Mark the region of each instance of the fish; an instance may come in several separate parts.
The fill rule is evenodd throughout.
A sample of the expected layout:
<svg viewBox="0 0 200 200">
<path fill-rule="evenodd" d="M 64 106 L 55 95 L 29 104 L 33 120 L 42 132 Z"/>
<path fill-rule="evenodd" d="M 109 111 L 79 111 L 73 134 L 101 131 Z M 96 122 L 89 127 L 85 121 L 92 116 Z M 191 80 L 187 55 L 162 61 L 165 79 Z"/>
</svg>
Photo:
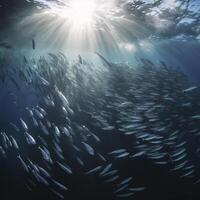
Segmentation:
<svg viewBox="0 0 200 200">
<path fill-rule="evenodd" d="M 184 90 L 182 91 L 186 93 L 189 92 L 190 92 L 198 88 L 197 86 L 193 86 L 188 88 Z"/>
<path fill-rule="evenodd" d="M 44 119 L 44 115 L 39 111 L 40 110 L 34 109 L 34 111 L 36 115 L 39 119 Z"/>
<path fill-rule="evenodd" d="M 112 163 L 109 164 L 101 171 L 99 175 L 101 176 L 107 173 L 112 167 Z"/>
<path fill-rule="evenodd" d="M 83 64 L 83 60 L 81 56 L 79 55 L 78 54 L 79 63 L 82 64 Z"/>
<path fill-rule="evenodd" d="M 96 168 L 89 170 L 87 173 L 86 171 L 86 175 L 90 175 L 95 173 L 101 170 L 102 168 L 102 166 L 99 166 L 95 167 Z"/>
<path fill-rule="evenodd" d="M 0 156 L 4 158 L 6 158 L 6 153 L 2 146 L 0 146 Z"/>
<path fill-rule="evenodd" d="M 21 118 L 20 119 L 22 127 L 24 130 L 24 131 L 28 131 L 28 127 L 24 120 Z"/>
<path fill-rule="evenodd" d="M 27 132 L 24 133 L 27 143 L 30 145 L 36 145 L 36 142 L 34 138 Z"/>
<path fill-rule="evenodd" d="M 19 150 L 19 148 L 18 144 L 12 135 L 11 137 L 10 135 L 10 138 L 14 148 L 17 150 Z"/>
<path fill-rule="evenodd" d="M 84 162 L 78 157 L 76 157 L 77 161 L 81 166 L 85 166 Z"/>
<path fill-rule="evenodd" d="M 119 187 L 130 182 L 133 178 L 134 177 L 129 177 L 127 178 L 118 184 L 118 188 Z"/>
<path fill-rule="evenodd" d="M 145 190 L 145 187 L 139 187 L 137 188 L 129 188 L 129 191 L 134 192 L 139 192 Z"/>
<path fill-rule="evenodd" d="M 58 192 L 53 189 L 51 189 L 51 191 L 54 195 L 60 199 L 64 199 L 64 196 Z"/>
<path fill-rule="evenodd" d="M 190 118 L 195 119 L 200 120 L 200 115 L 195 115 Z"/>
<path fill-rule="evenodd" d="M 35 50 L 36 46 L 35 41 L 36 40 L 32 39 L 32 49 Z"/>
<path fill-rule="evenodd" d="M 69 131 L 66 127 L 63 127 L 62 130 L 63 133 L 68 137 L 71 135 Z"/>
<path fill-rule="evenodd" d="M 54 131 L 57 136 L 60 137 L 60 131 L 57 126 L 54 126 Z"/>
<path fill-rule="evenodd" d="M 53 183 L 62 190 L 66 191 L 67 189 L 68 191 L 68 188 L 62 184 L 57 181 L 53 180 Z"/>
<path fill-rule="evenodd" d="M 36 119 L 34 118 L 36 117 L 32 117 L 33 125 L 36 127 L 40 126 L 39 125 Z"/>
<path fill-rule="evenodd" d="M 51 176 L 49 173 L 48 171 L 47 173 L 47 170 L 39 166 L 38 167 L 38 168 L 43 175 L 48 178 L 52 177 Z"/>
<path fill-rule="evenodd" d="M 10 122 L 9 124 L 11 125 L 16 132 L 19 132 L 20 130 L 14 123 Z"/>
<path fill-rule="evenodd" d="M 52 163 L 52 160 L 50 156 L 49 152 L 46 151 L 44 147 L 42 148 L 39 146 L 38 148 L 40 151 L 43 159 L 48 162 L 51 163 Z"/>
<path fill-rule="evenodd" d="M 60 89 L 56 88 L 55 89 L 55 90 L 59 98 L 65 107 L 69 107 L 69 102 L 62 92 L 58 90 Z"/>
<path fill-rule="evenodd" d="M 128 189 L 126 188 L 130 185 L 128 184 L 124 184 L 124 185 L 120 187 L 116 190 L 115 189 L 114 193 L 118 193 L 124 190 L 124 189 Z"/>
<path fill-rule="evenodd" d="M 128 150 L 124 149 L 118 149 L 116 150 L 115 150 L 111 152 L 108 153 L 110 154 L 119 154 L 124 153 Z"/>
<path fill-rule="evenodd" d="M 133 196 L 135 194 L 132 192 L 128 192 L 130 193 L 119 194 L 116 196 L 121 198 Z"/>
<path fill-rule="evenodd" d="M 45 135 L 49 135 L 49 132 L 47 127 L 40 121 L 39 125 L 40 123 L 40 126 L 42 130 Z M 33 123 L 35 124 L 35 122 Z M 36 124 L 37 125 L 38 123 Z M 36 126 L 36 127 L 37 127 L 37 126 Z"/>
<path fill-rule="evenodd" d="M 85 149 L 88 153 L 89 154 L 92 156 L 96 155 L 95 154 L 95 152 L 93 148 L 88 144 L 84 142 L 81 143 L 84 145 Z"/>
<path fill-rule="evenodd" d="M 132 158 L 139 157 L 145 155 L 146 151 L 143 151 L 139 152 L 135 154 L 130 156 Z"/>
<path fill-rule="evenodd" d="M 57 161 L 58 162 L 56 162 L 61 169 L 65 172 L 70 175 L 73 173 L 71 168 L 65 164 L 61 164 L 61 163 Z"/>
<path fill-rule="evenodd" d="M 104 183 L 109 183 L 114 181 L 118 179 L 119 177 L 119 175 L 117 175 L 115 176 L 110 178 L 104 181 Z"/>
<path fill-rule="evenodd" d="M 26 164 L 23 159 L 22 159 L 20 155 L 18 155 L 17 158 L 19 161 L 24 171 L 27 173 L 29 172 L 29 170 Z"/>
<path fill-rule="evenodd" d="M 118 170 L 113 170 L 109 171 L 105 173 L 101 176 L 104 176 L 102 177 L 111 176 L 115 174 L 118 173 Z"/>
<path fill-rule="evenodd" d="M 125 152 L 125 153 L 120 154 L 114 157 L 117 159 L 122 158 L 129 156 L 130 153 L 129 152 Z"/>
</svg>

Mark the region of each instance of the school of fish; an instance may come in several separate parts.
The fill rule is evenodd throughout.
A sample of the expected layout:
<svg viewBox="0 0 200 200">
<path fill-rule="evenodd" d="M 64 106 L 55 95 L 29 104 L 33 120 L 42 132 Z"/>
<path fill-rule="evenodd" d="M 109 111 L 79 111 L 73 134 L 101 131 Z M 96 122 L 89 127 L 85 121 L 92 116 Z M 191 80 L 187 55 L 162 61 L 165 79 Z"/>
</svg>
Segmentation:
<svg viewBox="0 0 200 200">
<path fill-rule="evenodd" d="M 128 65 L 111 63 L 98 53 L 98 55 L 104 64 L 97 66 L 85 60 L 80 55 L 77 62 L 69 62 L 63 53 L 54 54 L 50 53 L 48 58 L 42 57 L 38 60 L 23 58 L 22 64 L 17 65 L 8 65 L 4 58 L 0 58 L 0 88 L 10 84 L 13 88 L 11 92 L 16 98 L 25 98 L 21 92 L 25 90 L 36 98 L 36 103 L 31 103 L 23 107 L 18 100 L 14 102 L 20 109 L 19 118 L 8 122 L 8 128 L 0 128 L 0 169 L 1 173 L 9 174 L 9 180 L 14 181 L 25 191 L 18 191 L 19 199 L 25 197 L 31 199 L 106 199 L 143 199 L 142 194 L 150 190 L 148 180 L 157 175 L 152 173 L 151 168 L 163 169 L 171 176 L 177 177 L 179 181 L 184 183 L 188 189 L 196 191 L 200 184 L 200 90 L 199 86 L 190 82 L 184 73 L 179 69 L 168 67 L 162 62 L 156 67 L 149 60 L 141 59 L 138 67 L 132 67 Z M 19 176 L 13 177 L 11 171 L 13 170 Z M 7 196 L 6 200 L 12 198 Z"/>
</svg>

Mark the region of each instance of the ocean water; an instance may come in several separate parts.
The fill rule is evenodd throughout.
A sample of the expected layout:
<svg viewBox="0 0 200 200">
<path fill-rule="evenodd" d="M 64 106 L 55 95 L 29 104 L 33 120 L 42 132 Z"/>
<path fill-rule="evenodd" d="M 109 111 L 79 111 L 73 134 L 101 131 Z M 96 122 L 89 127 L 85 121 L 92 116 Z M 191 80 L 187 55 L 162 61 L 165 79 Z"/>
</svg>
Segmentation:
<svg viewBox="0 0 200 200">
<path fill-rule="evenodd" d="M 38 199 L 103 200 L 133 199 L 144 200 L 148 199 L 161 200 L 199 200 L 200 170 L 200 72 L 199 64 L 200 44 L 199 1 L 191 0 L 132 1 L 120 0 L 103 1 L 89 0 L 33 0 L 9 1 L 1 0 L 0 5 L 0 165 L 0 199 L 5 200 L 20 199 L 33 200 Z"/>
</svg>

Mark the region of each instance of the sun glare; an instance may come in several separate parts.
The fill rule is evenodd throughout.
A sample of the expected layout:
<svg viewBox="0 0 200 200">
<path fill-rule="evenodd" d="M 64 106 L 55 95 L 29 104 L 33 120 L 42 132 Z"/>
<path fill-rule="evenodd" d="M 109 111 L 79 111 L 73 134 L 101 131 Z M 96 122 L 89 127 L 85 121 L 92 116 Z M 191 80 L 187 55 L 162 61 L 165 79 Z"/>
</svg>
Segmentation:
<svg viewBox="0 0 200 200">
<path fill-rule="evenodd" d="M 95 17 L 95 12 L 97 7 L 96 2 L 95 0 L 70 0 L 66 7 L 60 11 L 60 15 L 61 15 L 67 19 L 70 23 L 80 27 L 83 26 L 91 25 L 95 22 L 94 15 Z"/>
<path fill-rule="evenodd" d="M 75 0 L 71 1 L 70 5 L 69 5 L 71 9 L 72 14 L 71 18 L 74 20 L 81 22 L 83 22 L 87 23 L 92 21 L 93 19 L 94 14 L 95 10 L 95 4 L 94 0 L 76 0 L 74 1 Z"/>
<path fill-rule="evenodd" d="M 39 27 L 42 33 L 44 32 L 42 40 L 45 41 L 49 41 L 54 37 L 54 41 L 49 42 L 51 46 L 61 47 L 64 49 L 69 49 L 73 51 L 93 51 L 104 49 L 105 47 L 108 48 L 115 49 L 120 52 L 125 50 L 127 52 L 133 52 L 135 48 L 133 44 L 128 42 L 124 34 L 126 31 L 127 27 L 131 27 L 134 23 L 130 20 L 124 19 L 123 15 L 117 5 L 118 0 L 59 0 L 55 1 L 45 0 L 37 0 L 40 2 L 46 2 L 45 8 L 31 16 L 26 18 L 21 24 L 24 26 L 30 24 L 30 22 L 34 22 L 35 30 Z M 117 45 L 123 42 L 124 41 L 126 42 L 122 45 Z"/>
</svg>

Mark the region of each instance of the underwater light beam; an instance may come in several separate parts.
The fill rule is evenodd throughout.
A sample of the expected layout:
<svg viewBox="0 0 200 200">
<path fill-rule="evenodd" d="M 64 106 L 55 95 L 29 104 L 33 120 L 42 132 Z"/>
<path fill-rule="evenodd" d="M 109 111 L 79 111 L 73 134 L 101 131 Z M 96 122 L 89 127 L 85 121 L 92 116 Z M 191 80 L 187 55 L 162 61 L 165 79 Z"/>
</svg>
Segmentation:
<svg viewBox="0 0 200 200">
<path fill-rule="evenodd" d="M 27 27 L 27 31 L 36 38 L 41 41 L 46 44 L 56 46 L 60 49 L 66 49 L 74 51 L 88 51 L 92 52 L 104 50 L 109 48 L 115 51 L 121 51 L 120 44 L 121 42 L 128 43 L 127 35 L 129 31 L 130 33 L 129 27 L 133 27 L 133 21 L 125 19 L 123 15 L 122 9 L 118 6 L 116 0 L 104 1 L 106 0 L 60 0 L 57 2 L 52 1 L 51 3 L 45 1 L 37 0 L 38 4 L 44 7 L 40 9 L 40 10 L 25 18 L 20 22 L 20 26 L 24 28 Z M 32 29 L 29 28 L 29 24 L 32 24 Z M 39 30 L 39 33 L 34 31 L 35 30 Z M 33 32 L 31 34 L 31 29 Z"/>
<path fill-rule="evenodd" d="M 127 13 L 123 5 L 116 0 L 58 0 L 54 1 L 38 0 L 34 0 L 41 8 L 34 11 L 32 14 L 25 17 L 16 25 L 17 29 L 23 29 L 30 38 L 34 38 L 38 41 L 42 41 L 42 43 L 38 44 L 38 48 L 41 49 L 45 46 L 53 49 L 58 49 L 64 51 L 70 51 L 75 53 L 90 52 L 103 52 L 106 54 L 117 54 L 124 57 L 124 49 L 132 54 L 136 47 L 134 44 L 140 37 L 146 34 L 147 30 L 139 25 L 132 17 L 130 18 L 125 17 Z M 120 44 L 127 44 L 122 48 Z"/>
</svg>

